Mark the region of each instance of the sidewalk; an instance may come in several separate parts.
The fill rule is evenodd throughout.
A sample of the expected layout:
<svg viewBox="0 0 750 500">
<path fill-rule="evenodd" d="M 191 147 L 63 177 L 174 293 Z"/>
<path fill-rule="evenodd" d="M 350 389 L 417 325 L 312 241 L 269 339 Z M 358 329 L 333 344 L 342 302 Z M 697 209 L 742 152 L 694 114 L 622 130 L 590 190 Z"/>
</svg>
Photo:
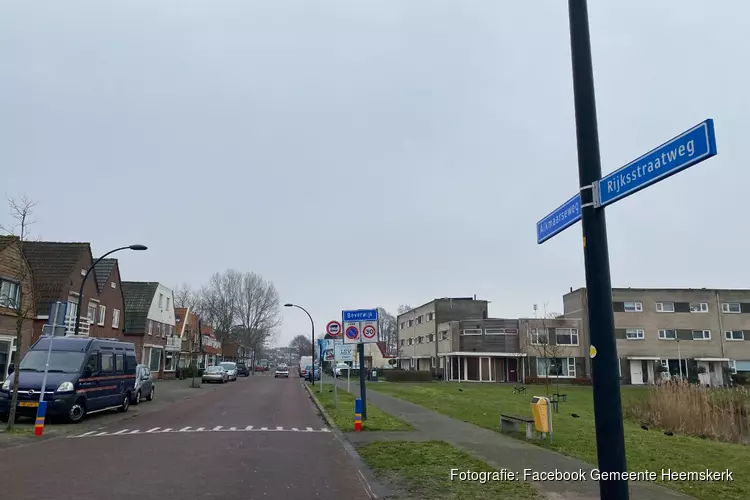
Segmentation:
<svg viewBox="0 0 750 500">
<path fill-rule="evenodd" d="M 522 473 L 525 468 L 535 472 L 550 471 L 590 471 L 594 466 L 581 461 L 496 432 L 453 419 L 423 407 L 373 390 L 372 384 L 368 384 L 367 401 L 380 409 L 412 424 L 417 431 L 401 438 L 394 436 L 380 436 L 376 433 L 346 433 L 347 438 L 357 445 L 377 440 L 388 439 L 424 440 L 428 439 L 445 441 L 483 460 L 494 467 Z M 600 500 L 599 482 L 590 480 L 573 482 L 549 481 L 534 483 L 539 491 L 554 499 Z M 630 497 L 639 500 L 667 500 L 692 498 L 656 484 L 630 482 Z M 352 393 L 359 397 L 359 384 L 351 384 Z M 346 383 L 338 382 L 338 387 L 346 391 Z M 325 383 L 330 384 L 332 380 L 329 376 Z M 453 464 L 445 464 L 449 469 Z"/>
</svg>

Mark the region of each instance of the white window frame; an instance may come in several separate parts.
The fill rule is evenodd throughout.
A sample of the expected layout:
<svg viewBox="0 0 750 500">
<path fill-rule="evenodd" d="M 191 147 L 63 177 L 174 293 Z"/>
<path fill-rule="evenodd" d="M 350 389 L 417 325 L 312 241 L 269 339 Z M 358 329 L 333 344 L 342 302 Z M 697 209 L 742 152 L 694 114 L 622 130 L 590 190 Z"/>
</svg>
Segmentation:
<svg viewBox="0 0 750 500">
<path fill-rule="evenodd" d="M 166 297 L 166 310 L 169 311 L 170 309 L 171 303 L 171 299 L 170 297 Z"/>
<path fill-rule="evenodd" d="M 163 362 L 164 364 L 164 372 L 175 372 L 177 367 L 177 359 L 176 352 L 172 351 L 165 351 L 163 356 L 164 360 Z M 170 369 L 167 368 L 167 358 L 171 358 L 172 359 L 173 367 Z"/>
<path fill-rule="evenodd" d="M 729 361 L 729 365 L 730 373 L 733 374 L 737 374 L 736 364 L 736 360 L 731 360 Z"/>
<path fill-rule="evenodd" d="M 658 332 L 658 336 L 659 340 L 663 340 L 674 341 L 677 339 L 677 330 L 675 329 L 659 329 Z M 666 336 L 666 332 L 674 332 L 674 338 L 670 338 Z"/>
<path fill-rule="evenodd" d="M 440 340 L 448 340 L 449 338 L 449 332 L 447 331 L 443 331 L 439 332 L 440 336 Z"/>
<path fill-rule="evenodd" d="M 164 294 L 162 293 L 159 294 L 159 299 L 158 304 L 160 309 L 163 309 L 164 301 Z"/>
<path fill-rule="evenodd" d="M 427 314 L 427 320 L 428 322 L 434 320 L 435 313 L 434 312 L 430 312 L 428 313 Z"/>
<path fill-rule="evenodd" d="M 539 364 L 540 360 L 544 362 L 547 361 L 551 361 L 553 358 L 536 357 L 536 369 L 537 377 L 552 378 L 575 378 L 576 374 L 575 357 L 568 357 L 554 358 L 560 360 L 564 366 L 566 366 L 567 375 L 550 375 L 551 362 L 549 363 L 546 369 L 546 375 L 539 375 Z"/>
<path fill-rule="evenodd" d="M 148 335 L 153 335 L 153 321 L 149 319 L 148 321 L 147 319 L 148 325 L 147 324 L 148 331 Z"/>
<path fill-rule="evenodd" d="M 623 303 L 624 311 L 625 312 L 642 312 L 643 310 L 643 303 L 638 301 L 627 301 Z M 631 306 L 630 311 L 628 305 L 630 304 Z"/>
<path fill-rule="evenodd" d="M 505 335 L 506 333 L 505 329 L 503 328 L 486 328 L 484 331 L 485 335 Z"/>
<path fill-rule="evenodd" d="M 656 312 L 661 313 L 673 313 L 675 312 L 674 303 L 675 302 L 656 302 Z M 665 305 L 669 305 L 667 304 L 671 305 L 671 310 L 669 310 L 665 309 Z"/>
<path fill-rule="evenodd" d="M 105 325 L 106 315 L 106 306 L 100 304 L 99 306 L 98 304 L 98 320 L 97 325 L 99 326 L 103 326 Z"/>
<path fill-rule="evenodd" d="M 482 334 L 482 330 L 481 328 L 477 329 L 473 329 L 467 329 L 461 330 L 461 335 L 468 336 L 481 336 Z"/>
<path fill-rule="evenodd" d="M 118 329 L 119 328 L 120 318 L 120 310 L 118 309 L 113 309 L 112 322 L 112 328 Z"/>
<path fill-rule="evenodd" d="M 689 305 L 690 309 L 690 313 L 708 313 L 708 303 L 704 302 L 698 302 L 694 303 L 690 303 Z M 696 310 L 694 310 L 694 306 L 697 306 Z"/>
<path fill-rule="evenodd" d="M 112 289 L 116 289 L 117 287 L 116 282 L 110 282 L 110 285 Z"/>
<path fill-rule="evenodd" d="M 722 313 L 729 314 L 737 314 L 741 313 L 741 304 L 737 302 L 724 302 L 726 303 L 722 303 Z M 731 306 L 733 306 L 736 305 L 738 310 L 734 311 L 733 311 Z"/>
<path fill-rule="evenodd" d="M 563 327 L 555 328 L 556 345 L 565 346 L 579 346 L 579 334 L 577 328 Z M 568 344 L 564 343 L 560 343 L 558 340 L 558 336 L 560 335 L 560 331 L 564 331 L 568 329 L 571 339 L 571 343 Z M 566 335 L 565 332 L 561 334 Z M 573 342 L 575 337 L 575 344 Z"/>
<path fill-rule="evenodd" d="M 90 302 L 88 303 L 87 314 L 87 319 L 89 320 L 89 324 L 96 324 L 98 309 L 98 304 L 94 302 Z"/>
<path fill-rule="evenodd" d="M 710 341 L 711 339 L 711 331 L 709 330 L 692 330 L 692 339 L 695 341 Z M 696 338 L 696 333 L 697 333 L 700 332 L 700 337 Z"/>
<path fill-rule="evenodd" d="M 642 328 L 625 328 L 625 340 L 645 340 L 645 330 Z M 633 336 L 629 335 L 633 333 Z"/>
<path fill-rule="evenodd" d="M 528 340 L 530 345 L 549 345 L 549 329 L 545 328 L 532 328 L 529 332 L 529 338 Z M 539 339 L 540 334 L 546 338 L 546 342 L 540 342 Z"/>
<path fill-rule="evenodd" d="M 0 279 L 0 307 L 4 307 L 10 309 L 20 309 L 18 302 L 21 296 L 21 287 L 18 282 L 6 279 Z"/>
<path fill-rule="evenodd" d="M 408 327 L 412 327 L 414 322 L 414 320 L 413 319 L 409 319 L 408 322 Z"/>
<path fill-rule="evenodd" d="M 725 340 L 730 341 L 744 341 L 745 339 L 744 334 L 744 330 L 729 330 L 724 332 L 725 336 Z M 740 333 L 740 338 L 735 338 L 734 334 L 736 333 Z"/>
</svg>

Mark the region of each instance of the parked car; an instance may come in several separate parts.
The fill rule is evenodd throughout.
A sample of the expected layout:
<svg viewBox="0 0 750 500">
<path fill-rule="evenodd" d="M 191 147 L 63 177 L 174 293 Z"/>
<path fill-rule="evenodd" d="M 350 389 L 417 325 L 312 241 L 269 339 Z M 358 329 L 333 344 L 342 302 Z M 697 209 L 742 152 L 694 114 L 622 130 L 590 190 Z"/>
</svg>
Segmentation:
<svg viewBox="0 0 750 500">
<path fill-rule="evenodd" d="M 204 372 L 202 376 L 202 383 L 217 382 L 222 384 L 228 381 L 228 377 L 227 372 L 223 367 L 219 365 L 209 366 Z"/>
<path fill-rule="evenodd" d="M 265 371 L 264 367 L 259 365 L 256 365 L 254 369 L 255 372 L 261 372 Z"/>
<path fill-rule="evenodd" d="M 320 380 L 321 374 L 320 370 L 318 366 L 313 367 L 309 365 L 308 364 L 305 368 L 305 379 L 309 381 L 314 380 Z"/>
<path fill-rule="evenodd" d="M 287 378 L 289 377 L 289 368 L 285 365 L 280 365 L 276 368 L 275 373 L 275 378 L 280 378 L 278 377 Z"/>
<path fill-rule="evenodd" d="M 45 365 L 49 362 L 45 391 L 54 392 L 54 397 L 48 400 L 47 415 L 51 417 L 64 417 L 72 423 L 82 422 L 88 413 L 112 409 L 124 412 L 128 410 L 134 393 L 136 362 L 135 345 L 131 342 L 80 336 L 76 337 L 42 337 L 32 345 L 17 368 L 19 372 L 19 387 L 17 415 L 32 417 L 36 415 L 44 377 Z M 8 377 L 0 387 L 0 421 L 7 421 L 9 417 L 11 393 L 13 389 L 13 377 Z M 12 373 L 16 367 L 10 365 L 7 370 Z M 106 380 L 106 384 L 100 384 L 99 380 Z M 90 387 L 98 387 L 94 392 Z"/>
<path fill-rule="evenodd" d="M 237 372 L 238 376 L 248 377 L 250 375 L 250 371 L 246 365 L 245 363 L 237 363 Z"/>
<path fill-rule="evenodd" d="M 219 365 L 224 368 L 227 373 L 228 381 L 236 381 L 238 376 L 237 369 L 237 364 L 234 362 L 223 362 Z"/>
<path fill-rule="evenodd" d="M 347 373 L 350 369 L 349 365 L 346 363 L 341 362 L 341 363 L 336 364 L 336 365 L 333 371 L 334 372 L 334 376 L 338 377 L 342 375 L 346 375 Z"/>
<path fill-rule="evenodd" d="M 137 405 L 144 399 L 148 401 L 153 401 L 155 394 L 155 388 L 152 375 L 148 366 L 140 364 L 136 366 L 136 374 L 134 392 L 131 403 Z"/>
</svg>

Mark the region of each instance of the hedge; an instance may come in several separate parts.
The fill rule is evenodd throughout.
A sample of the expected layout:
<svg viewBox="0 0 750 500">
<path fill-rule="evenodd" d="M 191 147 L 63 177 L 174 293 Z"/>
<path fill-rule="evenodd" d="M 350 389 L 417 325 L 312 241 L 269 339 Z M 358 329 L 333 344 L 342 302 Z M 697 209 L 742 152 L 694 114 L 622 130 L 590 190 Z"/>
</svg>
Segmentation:
<svg viewBox="0 0 750 500">
<path fill-rule="evenodd" d="M 389 382 L 432 382 L 433 379 L 431 371 L 389 369 L 382 372 L 385 378 Z"/>
</svg>

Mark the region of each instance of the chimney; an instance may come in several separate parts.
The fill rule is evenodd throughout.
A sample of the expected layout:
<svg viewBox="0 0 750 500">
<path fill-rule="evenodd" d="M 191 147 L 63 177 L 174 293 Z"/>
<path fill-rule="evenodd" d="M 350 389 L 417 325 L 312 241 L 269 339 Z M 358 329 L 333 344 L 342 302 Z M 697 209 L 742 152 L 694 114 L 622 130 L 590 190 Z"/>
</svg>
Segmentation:
<svg viewBox="0 0 750 500">
<path fill-rule="evenodd" d="M 476 300 L 476 294 L 474 294 L 473 299 L 474 300 Z"/>
<path fill-rule="evenodd" d="M 571 286 L 570 288 L 570 293 L 574 292 L 573 291 L 573 289 Z"/>
</svg>

